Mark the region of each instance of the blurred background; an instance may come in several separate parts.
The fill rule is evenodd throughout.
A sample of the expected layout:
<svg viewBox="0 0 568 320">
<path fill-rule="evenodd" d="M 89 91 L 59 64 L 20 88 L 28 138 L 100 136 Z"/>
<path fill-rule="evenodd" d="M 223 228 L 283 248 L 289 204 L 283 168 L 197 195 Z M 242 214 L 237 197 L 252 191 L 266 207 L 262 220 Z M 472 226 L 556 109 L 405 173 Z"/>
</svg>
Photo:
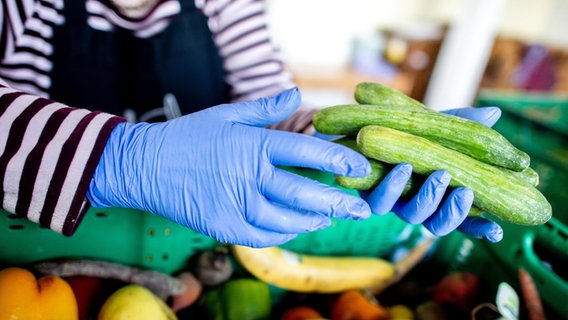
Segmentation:
<svg viewBox="0 0 568 320">
<path fill-rule="evenodd" d="M 501 243 L 491 244 L 476 241 L 455 233 L 443 238 L 436 251 L 442 263 L 438 267 L 481 274 L 495 289 L 502 280 L 514 284 L 517 268 L 523 266 L 530 269 L 538 284 L 543 301 L 563 316 L 549 318 L 566 319 L 568 308 L 564 301 L 568 294 L 568 274 L 562 271 L 568 260 L 568 105 L 568 0 L 397 0 L 358 0 L 340 1 L 318 0 L 268 0 L 269 24 L 275 41 L 303 93 L 304 100 L 321 107 L 354 102 L 353 94 L 356 84 L 363 81 L 375 81 L 394 87 L 434 109 L 441 110 L 466 106 L 498 106 L 504 112 L 494 128 L 531 157 L 531 166 L 539 175 L 539 189 L 551 203 L 554 215 L 549 223 L 537 228 L 518 228 L 504 223 L 505 239 Z M 491 274 L 486 273 L 486 265 L 492 265 Z"/>
<path fill-rule="evenodd" d="M 284 56 L 307 100 L 321 106 L 352 101 L 352 93 L 356 82 L 367 80 L 389 84 L 434 108 L 441 109 L 473 104 L 481 89 L 562 94 L 568 93 L 568 0 L 531 0 L 401 0 L 397 1 L 375 0 L 328 1 L 324 0 L 268 0 L 269 23 L 274 41 Z"/>
<path fill-rule="evenodd" d="M 552 203 L 554 216 L 568 225 L 568 137 L 568 0 L 398 0 L 359 0 L 339 1 L 317 0 L 267 0 L 269 25 L 274 40 L 302 92 L 305 101 L 319 107 L 355 102 L 353 94 L 356 84 L 363 81 L 379 82 L 396 88 L 434 109 L 442 110 L 456 107 L 491 105 L 500 107 L 504 113 L 494 128 L 531 156 L 531 165 L 540 175 L 539 188 Z"/>
</svg>

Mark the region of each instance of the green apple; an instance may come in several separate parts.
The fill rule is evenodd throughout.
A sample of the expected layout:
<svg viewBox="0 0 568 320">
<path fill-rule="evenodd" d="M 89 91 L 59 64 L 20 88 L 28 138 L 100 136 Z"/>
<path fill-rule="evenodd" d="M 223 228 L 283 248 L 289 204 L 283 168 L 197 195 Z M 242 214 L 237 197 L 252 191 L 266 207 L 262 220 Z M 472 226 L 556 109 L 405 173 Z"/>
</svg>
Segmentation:
<svg viewBox="0 0 568 320">
<path fill-rule="evenodd" d="M 99 312 L 98 320 L 115 320 L 138 319 L 169 320 L 177 320 L 177 317 L 171 308 L 161 299 L 148 289 L 142 286 L 134 284 L 130 284 L 119 289 L 109 296 Z"/>
</svg>

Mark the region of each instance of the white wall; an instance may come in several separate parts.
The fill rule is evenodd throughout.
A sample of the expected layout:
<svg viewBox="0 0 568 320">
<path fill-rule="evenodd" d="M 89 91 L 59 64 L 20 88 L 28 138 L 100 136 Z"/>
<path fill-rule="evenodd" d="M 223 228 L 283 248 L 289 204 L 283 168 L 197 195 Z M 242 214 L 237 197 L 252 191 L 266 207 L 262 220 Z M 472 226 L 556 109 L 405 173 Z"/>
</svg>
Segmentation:
<svg viewBox="0 0 568 320">
<path fill-rule="evenodd" d="M 508 36 L 521 38 L 530 41 L 538 41 L 548 37 L 548 24 L 554 20 L 554 16 L 557 9 L 557 5 L 567 1 L 563 0 L 541 0 L 537 1 L 531 0 L 509 0 L 508 4 L 505 10 L 503 18 L 500 25 L 501 33 Z M 568 18 L 566 13 L 558 12 Z"/>
<path fill-rule="evenodd" d="M 416 13 L 413 4 L 416 0 L 399 0 L 395 1 L 381 0 L 354 0 L 344 1 L 322 0 L 268 0 L 268 12 L 274 39 L 291 64 L 322 66 L 334 66 L 344 63 L 348 60 L 353 39 L 358 36 L 369 34 L 381 26 L 394 26 L 403 25 L 413 20 Z"/>
<path fill-rule="evenodd" d="M 319 67 L 333 67 L 345 65 L 348 61 L 353 38 L 366 36 L 379 28 L 404 26 L 417 21 L 451 21 L 454 15 L 459 13 L 463 6 L 464 0 L 351 0 L 347 1 L 333 0 L 267 0 L 270 27 L 275 41 L 280 47 L 288 62 L 293 65 L 307 65 Z M 504 15 L 498 26 L 501 34 L 529 41 L 540 41 L 568 48 L 568 0 L 508 0 Z"/>
</svg>

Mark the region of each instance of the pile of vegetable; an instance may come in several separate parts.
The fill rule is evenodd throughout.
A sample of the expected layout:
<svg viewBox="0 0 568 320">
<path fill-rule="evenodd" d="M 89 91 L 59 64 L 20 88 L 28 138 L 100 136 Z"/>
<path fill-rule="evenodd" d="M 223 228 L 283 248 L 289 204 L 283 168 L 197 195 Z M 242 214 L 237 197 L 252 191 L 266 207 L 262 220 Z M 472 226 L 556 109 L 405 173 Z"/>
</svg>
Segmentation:
<svg viewBox="0 0 568 320">
<path fill-rule="evenodd" d="M 387 306 L 380 303 L 370 290 L 348 289 L 331 293 L 312 292 L 298 287 L 299 291 L 285 290 L 258 279 L 239 265 L 229 273 L 224 273 L 221 280 L 212 285 L 208 285 L 186 270 L 175 276 L 113 263 L 93 260 L 66 260 L 40 263 L 29 268 L 9 267 L 0 270 L 0 319 L 66 319 L 70 320 L 83 319 L 109 320 L 114 319 L 138 319 L 167 320 L 182 319 L 249 320 L 278 319 L 283 320 L 316 319 L 344 320 L 351 319 L 415 319 L 415 309 L 402 303 Z M 341 280 L 339 274 L 334 274 L 329 280 Z M 215 272 L 209 268 L 208 273 Z"/>
<path fill-rule="evenodd" d="M 325 258 L 326 265 L 319 265 L 313 261 L 299 261 L 304 271 L 308 269 L 323 282 L 309 283 L 309 274 L 303 271 L 298 274 L 284 270 L 292 264 L 276 260 L 283 265 L 274 267 L 267 282 L 252 273 L 267 266 L 265 261 L 259 266 L 244 265 L 238 262 L 243 258 L 243 251 L 228 250 L 233 246 L 223 246 L 215 250 L 196 253 L 186 268 L 172 275 L 104 261 L 92 260 L 75 260 L 47 261 L 25 267 L 8 267 L 0 270 L 0 319 L 83 319 L 87 320 L 134 319 L 264 320 L 268 319 L 285 320 L 325 319 L 332 320 L 361 320 L 496 319 L 500 317 L 494 305 L 486 302 L 494 297 L 483 296 L 488 291 L 479 275 L 461 272 L 445 275 L 434 272 L 422 263 L 419 268 L 413 268 L 429 247 L 420 243 L 405 262 L 391 265 L 378 281 L 384 285 L 379 287 L 363 288 L 363 284 L 352 278 L 349 272 L 366 266 L 367 261 L 361 262 L 355 259 Z M 523 294 L 526 299 L 527 311 L 544 313 L 535 287 L 532 283 Z M 256 262 L 272 256 L 249 248 L 246 254 Z M 286 279 L 292 284 L 279 286 L 273 284 L 275 279 Z M 527 283 L 528 274 L 524 270 L 519 276 L 521 284 Z M 473 315 L 482 306 L 487 306 L 483 317 Z M 329 287 L 332 282 L 342 282 L 341 286 Z M 322 269 L 334 272 L 321 274 Z M 354 266 L 344 265 L 347 261 Z"/>
<path fill-rule="evenodd" d="M 204 296 L 212 296 L 212 288 L 226 284 L 232 288 L 226 292 L 231 296 L 242 287 L 254 285 L 246 284 L 232 283 L 233 264 L 224 245 L 216 249 L 197 253 L 188 262 L 188 267 L 174 274 L 170 274 L 102 260 L 78 259 L 56 259 L 25 266 L 11 266 L 0 269 L 0 319 L 85 320 L 139 319 L 166 320 L 178 319 L 180 312 L 194 305 L 211 305 L 220 303 Z M 251 279 L 258 286 L 268 287 L 265 283 Z M 193 319 L 206 319 L 206 317 L 196 317 Z"/>
<path fill-rule="evenodd" d="M 530 166 L 530 157 L 513 145 L 497 131 L 472 120 L 430 109 L 413 99 L 396 90 L 377 83 L 365 82 L 357 85 L 355 92 L 356 104 L 331 106 L 318 111 L 313 118 L 313 124 L 316 130 L 324 134 L 345 136 L 337 141 L 356 150 L 368 158 L 374 171 L 364 178 L 337 177 L 338 184 L 353 189 L 370 189 L 379 183 L 393 165 L 404 162 L 412 164 L 415 176 L 413 180 L 422 179 L 437 170 L 444 169 L 452 175 L 450 187 L 470 187 L 474 194 L 474 207 L 469 215 L 479 215 L 485 212 L 510 223 L 525 225 L 540 225 L 548 221 L 552 215 L 551 204 L 537 188 L 538 175 Z M 408 185 L 407 192 L 411 193 L 412 185 Z"/>
</svg>

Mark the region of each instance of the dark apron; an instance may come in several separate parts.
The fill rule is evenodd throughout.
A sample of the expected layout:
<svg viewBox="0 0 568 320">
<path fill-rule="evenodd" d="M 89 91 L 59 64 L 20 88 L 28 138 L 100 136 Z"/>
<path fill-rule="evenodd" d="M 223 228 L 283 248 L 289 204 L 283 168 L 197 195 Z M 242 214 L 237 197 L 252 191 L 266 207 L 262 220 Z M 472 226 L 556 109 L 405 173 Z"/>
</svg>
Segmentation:
<svg viewBox="0 0 568 320">
<path fill-rule="evenodd" d="M 186 114 L 229 101 L 229 88 L 224 79 L 225 74 L 221 60 L 207 24 L 207 18 L 195 7 L 194 0 L 180 0 L 181 12 L 164 31 L 149 38 L 142 39 L 134 36 L 131 31 L 118 28 L 111 32 L 96 30 L 87 25 L 87 14 L 84 0 L 65 0 L 64 14 L 66 21 L 62 26 L 55 27 L 53 42 L 54 49 L 53 60 L 54 65 L 51 75 L 52 85 L 49 93 L 51 98 L 71 106 L 103 111 L 125 116 L 125 110 L 135 111 L 137 120 L 143 119 L 164 105 L 164 95 L 173 94 L 182 114 Z M 163 113 L 152 119 L 153 122 L 165 120 Z"/>
</svg>

